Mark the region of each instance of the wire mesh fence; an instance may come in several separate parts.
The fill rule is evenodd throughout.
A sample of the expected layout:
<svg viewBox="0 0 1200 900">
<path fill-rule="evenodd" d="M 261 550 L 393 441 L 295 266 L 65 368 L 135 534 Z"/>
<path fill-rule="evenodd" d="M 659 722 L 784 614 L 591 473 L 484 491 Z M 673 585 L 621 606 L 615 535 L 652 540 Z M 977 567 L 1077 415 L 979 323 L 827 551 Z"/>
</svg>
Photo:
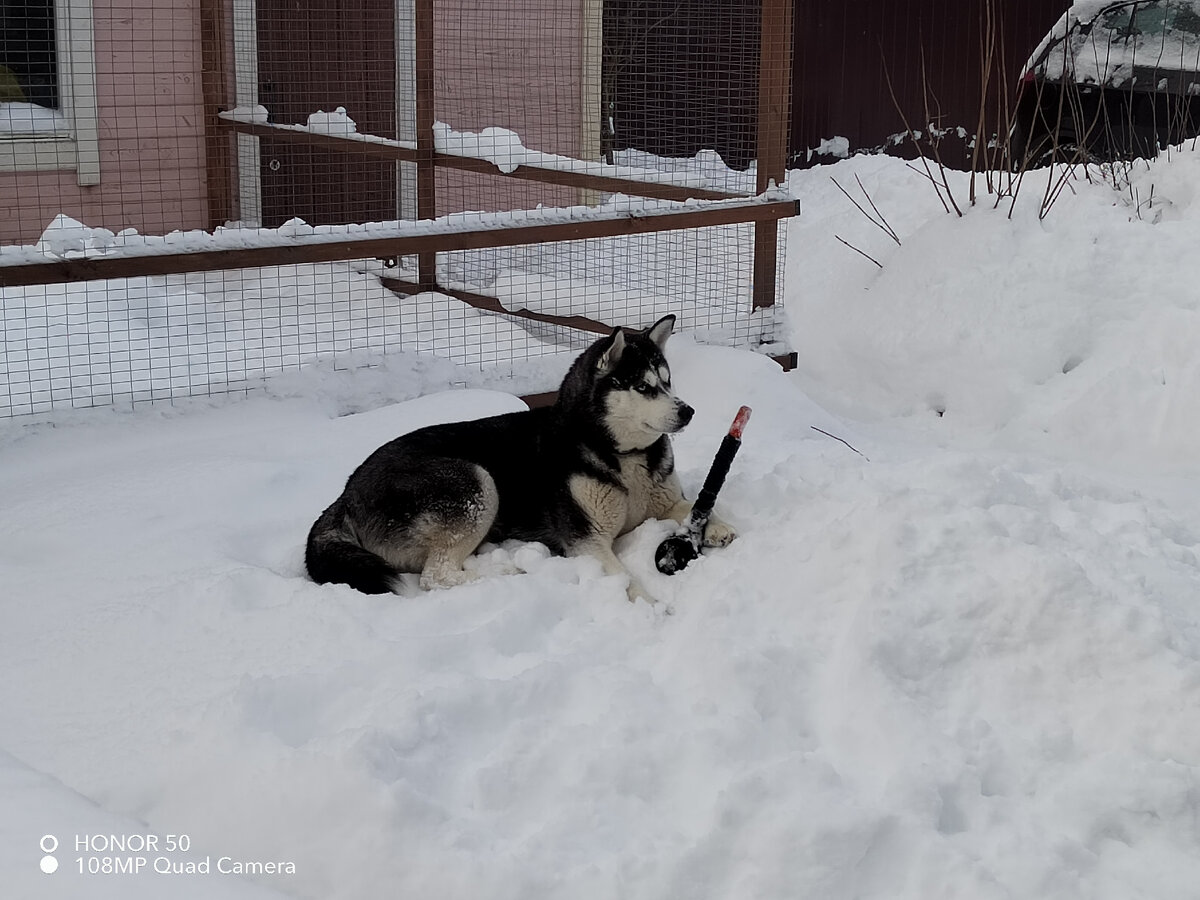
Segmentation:
<svg viewBox="0 0 1200 900">
<path fill-rule="evenodd" d="M 246 391 L 276 374 L 315 365 L 370 366 L 389 353 L 431 354 L 462 369 L 516 372 L 524 362 L 569 354 L 609 326 L 642 326 L 669 311 L 701 339 L 746 346 L 775 346 L 782 218 L 795 206 L 769 183 L 784 179 L 789 55 L 764 63 L 763 16 L 787 14 L 787 3 L 671 3 L 651 18 L 651 5 L 603 0 L 355 0 L 303 5 L 287 0 L 0 0 L 0 294 L 3 345 L 0 416 Z M 721 43 L 740 87 L 715 79 L 711 93 L 695 97 L 696 78 L 671 78 L 672 61 L 712 66 L 714 49 L 685 37 L 726 33 L 733 24 L 743 31 Z M 649 111 L 682 141 L 651 152 L 622 145 L 620 124 Z M 783 121 L 760 127 L 764 109 Z"/>
</svg>

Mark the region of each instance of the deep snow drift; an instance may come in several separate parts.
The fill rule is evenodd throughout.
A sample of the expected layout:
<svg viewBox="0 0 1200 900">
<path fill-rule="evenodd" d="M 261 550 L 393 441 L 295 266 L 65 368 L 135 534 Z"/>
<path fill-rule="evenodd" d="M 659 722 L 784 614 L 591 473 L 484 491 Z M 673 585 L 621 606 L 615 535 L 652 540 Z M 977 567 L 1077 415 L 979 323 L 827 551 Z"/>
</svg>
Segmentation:
<svg viewBox="0 0 1200 900">
<path fill-rule="evenodd" d="M 670 579 L 654 573 L 651 553 L 668 528 L 648 522 L 620 545 L 622 558 L 664 602 L 631 604 L 593 560 L 551 558 L 537 545 L 493 547 L 476 561 L 482 580 L 447 592 L 379 598 L 306 581 L 300 563 L 304 533 L 355 464 L 383 440 L 422 423 L 515 409 L 511 396 L 470 389 L 385 405 L 402 387 L 326 373 L 292 379 L 273 397 L 0 425 L 0 548 L 6 624 L 0 637 L 0 878 L 19 897 L 534 898 L 1192 898 L 1200 881 L 1200 612 L 1196 609 L 1200 545 L 1198 319 L 1200 158 L 1181 152 L 1142 171 L 1128 191 L 1079 180 L 1040 222 L 1033 175 L 1012 218 L 980 205 L 960 219 L 944 214 L 927 180 L 895 159 L 856 158 L 791 178 L 805 213 L 789 227 L 788 312 L 801 370 L 786 375 L 760 355 L 671 339 L 677 390 L 699 413 L 675 444 L 685 487 L 694 492 L 737 405 L 756 410 L 721 500 L 742 537 Z M 75 834 L 188 833 L 191 859 L 212 858 L 212 874 L 79 875 Z M 851 206 L 829 179 L 852 187 L 856 173 L 903 241 L 898 247 Z M 294 862 L 295 874 L 218 875 L 220 859 Z M 327 399 L 334 376 L 360 389 L 353 416 Z M 53 876 L 38 871 L 44 834 L 64 841 Z M 882 270 L 835 241 L 835 233 L 876 257 Z"/>
</svg>

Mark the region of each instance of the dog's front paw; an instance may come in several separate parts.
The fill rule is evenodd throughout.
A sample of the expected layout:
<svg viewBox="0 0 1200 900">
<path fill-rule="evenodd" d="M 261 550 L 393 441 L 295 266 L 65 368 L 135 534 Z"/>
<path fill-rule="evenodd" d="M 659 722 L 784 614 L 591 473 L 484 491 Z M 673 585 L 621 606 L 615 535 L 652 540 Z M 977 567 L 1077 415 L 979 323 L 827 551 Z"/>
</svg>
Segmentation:
<svg viewBox="0 0 1200 900">
<path fill-rule="evenodd" d="M 657 598 L 652 594 L 634 577 L 630 576 L 627 592 L 628 598 L 630 602 L 634 602 L 640 597 L 652 606 L 658 602 Z"/>
<path fill-rule="evenodd" d="M 704 531 L 703 545 L 707 547 L 726 547 L 738 536 L 733 527 L 721 520 L 712 517 L 708 523 Z"/>
<path fill-rule="evenodd" d="M 423 571 L 420 577 L 420 587 L 426 591 L 450 588 L 470 583 L 479 579 L 479 575 L 461 569 L 457 570 L 451 570 Z"/>
</svg>

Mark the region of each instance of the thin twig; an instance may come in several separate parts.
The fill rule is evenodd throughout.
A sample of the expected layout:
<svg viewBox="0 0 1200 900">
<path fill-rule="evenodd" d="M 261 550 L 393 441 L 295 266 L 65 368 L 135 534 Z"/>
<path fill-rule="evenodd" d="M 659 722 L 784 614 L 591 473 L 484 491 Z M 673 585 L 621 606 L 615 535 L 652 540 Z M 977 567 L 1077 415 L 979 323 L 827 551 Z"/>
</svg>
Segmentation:
<svg viewBox="0 0 1200 900">
<path fill-rule="evenodd" d="M 900 240 L 895 232 L 880 213 L 863 186 L 860 179 L 856 176 L 859 186 L 867 200 L 878 216 L 878 220 L 869 213 L 838 183 L 836 179 L 831 176 L 831 180 L 847 199 L 870 221 L 886 233 L 900 246 Z"/>
<path fill-rule="evenodd" d="M 906 167 L 918 174 L 926 178 L 934 185 L 935 189 L 939 189 L 939 197 L 940 195 L 940 187 L 936 179 L 929 171 L 923 171 L 915 166 L 910 162 L 906 162 Z M 946 213 L 950 212 L 948 205 L 946 208 Z"/>
<path fill-rule="evenodd" d="M 860 177 L 856 173 L 855 178 L 859 187 L 867 201 L 876 214 L 889 235 L 900 246 L 901 242 L 895 231 L 886 220 L 866 190 L 861 181 Z"/>
<path fill-rule="evenodd" d="M 994 8 L 991 2 L 985 2 L 983 11 L 984 19 L 980 29 L 979 43 L 980 97 L 974 145 L 972 149 L 971 168 L 969 183 L 969 205 L 974 206 L 977 200 L 976 185 L 977 176 L 981 169 L 981 156 L 990 162 L 990 154 L 984 145 L 986 128 L 987 97 L 994 64 L 995 36 L 993 17 Z M 992 192 L 991 167 L 987 164 L 988 193 Z"/>
<path fill-rule="evenodd" d="M 950 208 L 942 194 L 939 186 L 930 169 L 929 162 L 914 134 L 907 116 L 897 98 L 894 90 L 886 57 L 884 53 L 882 39 L 879 39 L 879 46 L 886 83 L 894 106 L 899 114 L 907 134 L 913 141 L 914 146 L 930 180 L 934 185 L 936 193 L 946 212 L 950 213 Z"/>
<path fill-rule="evenodd" d="M 811 429 L 840 442 L 857 454 L 869 462 L 870 458 L 842 438 L 828 432 L 814 425 L 810 425 Z"/>
<path fill-rule="evenodd" d="M 839 236 L 835 234 L 834 237 L 841 243 L 872 262 L 881 269 L 884 268 L 882 264 L 868 254 L 844 240 Z"/>
<path fill-rule="evenodd" d="M 932 119 L 929 108 L 929 98 L 932 92 L 928 85 L 924 49 L 923 43 L 921 49 L 921 64 L 922 86 L 924 97 L 925 111 L 931 137 L 930 148 L 941 175 L 942 186 L 946 194 L 946 198 L 957 215 L 961 218 L 963 214 L 956 201 L 949 185 L 945 167 L 940 154 L 940 140 L 934 139 Z M 940 120 L 940 102 L 938 106 Z M 934 94 L 935 104 L 937 99 Z"/>
</svg>

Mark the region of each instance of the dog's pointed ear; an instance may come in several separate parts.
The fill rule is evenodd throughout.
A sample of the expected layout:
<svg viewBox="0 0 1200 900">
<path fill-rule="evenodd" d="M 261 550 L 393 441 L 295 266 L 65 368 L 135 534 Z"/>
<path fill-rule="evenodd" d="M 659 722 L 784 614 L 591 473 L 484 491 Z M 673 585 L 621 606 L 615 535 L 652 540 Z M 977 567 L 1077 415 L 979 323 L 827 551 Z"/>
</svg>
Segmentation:
<svg viewBox="0 0 1200 900">
<path fill-rule="evenodd" d="M 645 332 L 646 334 L 661 350 L 665 348 L 666 341 L 673 331 L 673 329 L 676 319 L 676 315 L 667 315 L 660 319 Z"/>
<path fill-rule="evenodd" d="M 602 376 L 611 373 L 616 367 L 625 349 L 625 337 L 622 328 L 615 328 L 608 339 L 608 345 L 601 355 L 597 363 L 598 374 Z"/>
</svg>

